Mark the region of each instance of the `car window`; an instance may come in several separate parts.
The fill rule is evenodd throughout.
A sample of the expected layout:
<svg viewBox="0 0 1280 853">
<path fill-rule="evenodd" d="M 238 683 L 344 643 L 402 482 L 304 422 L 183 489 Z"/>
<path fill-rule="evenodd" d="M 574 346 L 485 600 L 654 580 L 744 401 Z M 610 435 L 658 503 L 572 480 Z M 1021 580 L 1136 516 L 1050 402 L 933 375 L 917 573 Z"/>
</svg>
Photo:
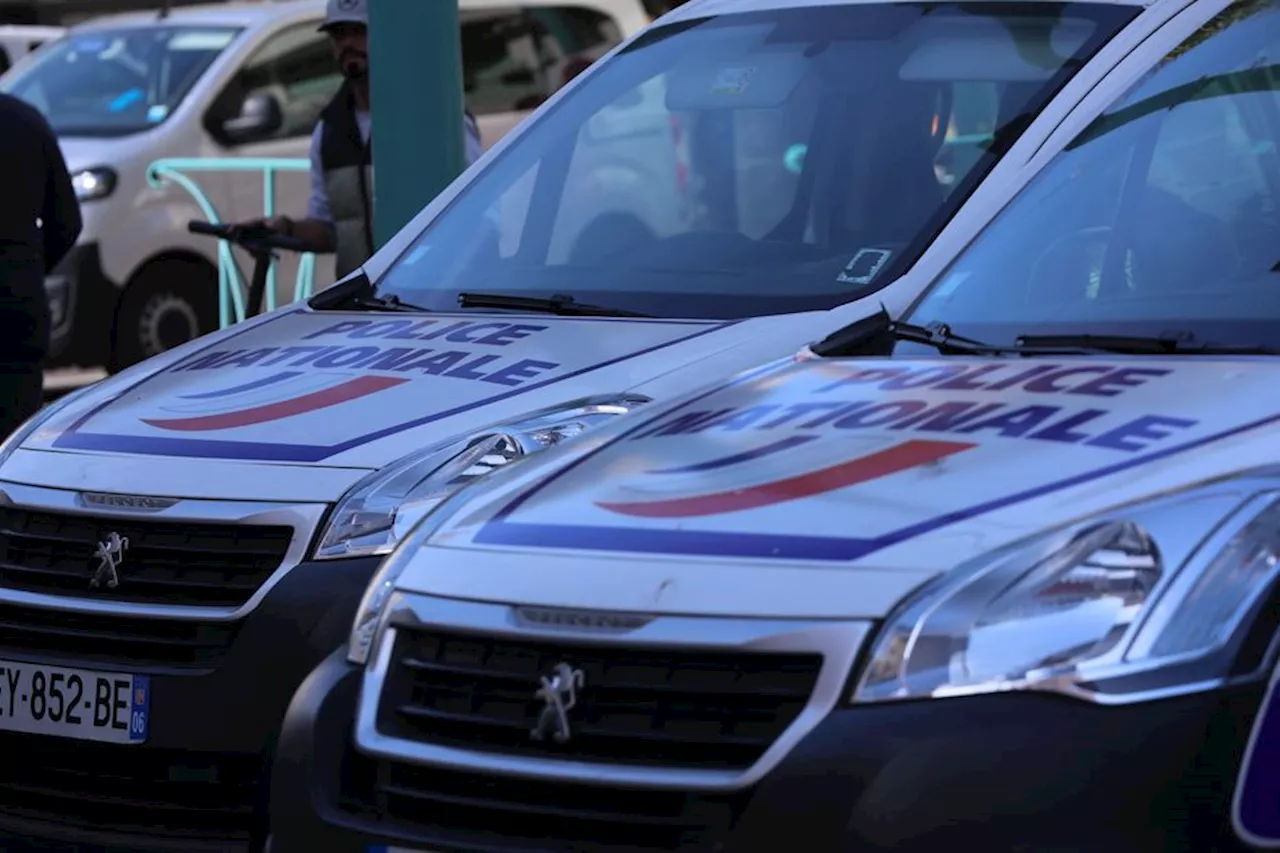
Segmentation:
<svg viewBox="0 0 1280 853">
<path fill-rule="evenodd" d="M 828 308 L 873 291 L 906 269 L 1045 103 L 1097 48 L 1137 13 L 1114 4 L 833 4 L 726 15 L 650 29 L 552 108 L 539 114 L 517 143 L 502 153 L 414 243 L 378 284 L 409 302 L 441 310 L 456 309 L 460 291 L 497 291 L 547 297 L 558 294 L 662 316 L 731 317 Z"/>
<path fill-rule="evenodd" d="M 246 61 L 229 88 L 230 97 L 221 101 L 220 108 L 234 116 L 244 98 L 265 93 L 274 96 L 281 105 L 284 120 L 279 130 L 265 140 L 255 138 L 254 143 L 276 139 L 290 139 L 308 136 L 313 132 L 321 113 L 342 85 L 341 71 L 334 59 L 329 39 L 317 30 L 316 21 L 283 30 L 271 37 Z"/>
<path fill-rule="evenodd" d="M 115 136 L 138 132 L 159 125 L 173 112 L 212 63 L 236 38 L 240 30 L 226 27 L 154 26 L 95 30 L 68 36 L 48 45 L 4 80 L 4 90 L 39 108 L 58 134 L 76 136 Z"/>
<path fill-rule="evenodd" d="M 464 70 L 464 91 L 468 107 L 477 116 L 528 109 L 540 103 L 552 90 L 548 69 L 554 62 L 554 52 L 543 23 L 527 15 L 519 6 L 464 13 L 461 20 L 461 46 Z"/>
<path fill-rule="evenodd" d="M 559 6 L 530 6 L 526 12 L 543 33 L 548 74 L 548 95 L 566 83 L 597 59 L 622 41 L 623 33 L 615 20 L 595 9 L 583 6 L 563 5 Z"/>
<path fill-rule="evenodd" d="M 1280 346 L 1280 189 L 1280 2 L 1256 1 L 1235 4 L 1165 58 L 1052 161 L 927 292 L 911 317 L 916 322 L 945 322 L 958 333 L 1006 343 L 1022 334 L 1107 333 L 1174 336 L 1189 341 Z"/>
</svg>

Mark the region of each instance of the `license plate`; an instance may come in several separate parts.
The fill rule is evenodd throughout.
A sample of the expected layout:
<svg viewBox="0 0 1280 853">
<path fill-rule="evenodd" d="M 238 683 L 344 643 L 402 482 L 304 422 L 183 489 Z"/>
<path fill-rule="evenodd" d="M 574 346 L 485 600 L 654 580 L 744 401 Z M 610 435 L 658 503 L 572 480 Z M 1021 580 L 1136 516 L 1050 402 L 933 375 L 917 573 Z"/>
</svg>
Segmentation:
<svg viewBox="0 0 1280 853">
<path fill-rule="evenodd" d="M 148 738 L 150 693 L 149 676 L 91 671 L 0 660 L 0 730 L 121 744 L 142 743 Z"/>
</svg>

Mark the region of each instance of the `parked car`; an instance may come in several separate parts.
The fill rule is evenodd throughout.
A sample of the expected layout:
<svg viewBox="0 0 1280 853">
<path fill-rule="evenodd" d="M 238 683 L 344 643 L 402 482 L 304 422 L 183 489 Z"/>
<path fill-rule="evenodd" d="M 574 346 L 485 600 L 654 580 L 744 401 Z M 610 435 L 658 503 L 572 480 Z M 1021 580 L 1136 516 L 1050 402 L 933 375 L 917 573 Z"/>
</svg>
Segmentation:
<svg viewBox="0 0 1280 853">
<path fill-rule="evenodd" d="M 345 645 L 306 679 L 286 716 L 273 785 L 274 851 L 373 850 L 780 851 L 1227 853 L 1280 847 L 1280 558 L 1279 414 L 1271 392 L 1280 376 L 1280 292 L 1276 288 L 1276 238 L 1280 230 L 1280 115 L 1274 58 L 1280 51 L 1280 2 L 1196 2 L 1140 42 L 1060 125 L 1028 185 L 930 281 L 908 310 L 860 319 L 798 353 L 636 412 L 456 493 L 403 537 L 367 589 Z"/>
<path fill-rule="evenodd" d="M 18 703 L 0 722 L 0 829 L 142 849 L 257 846 L 267 829 L 266 782 L 283 713 L 303 678 L 344 641 L 370 576 L 407 530 L 456 489 L 622 416 L 764 361 L 790 355 L 833 328 L 886 307 L 900 311 L 1024 181 L 1061 126 L 1111 67 L 1185 4 L 864 3 L 736 1 L 688 4 L 603 56 L 508 133 L 352 276 L 315 297 L 180 346 L 50 406 L 0 447 L 4 560 L 0 565 L 1 664 L 26 696 L 39 684 L 79 684 L 96 715 Z M 993 134 L 967 172 L 945 185 L 936 172 L 957 91 L 988 91 Z"/>
<path fill-rule="evenodd" d="M 173 157 L 304 158 L 317 117 L 342 82 L 326 36 L 316 31 L 324 13 L 324 0 L 296 2 L 236 3 L 174 8 L 167 16 L 139 12 L 98 18 L 75 27 L 36 60 L 0 78 L 0 88 L 40 107 L 58 133 L 82 204 L 85 226 L 79 245 L 47 281 L 54 318 L 53 360 L 118 370 L 218 328 L 217 243 L 185 232 L 186 221 L 205 216 L 187 191 L 176 184 L 159 190 L 148 184 L 147 170 L 157 159 Z M 466 97 L 489 146 L 527 115 L 531 97 L 552 92 L 562 83 L 563 71 L 576 57 L 594 58 L 647 23 L 640 0 L 460 0 Z M 260 172 L 203 173 L 193 177 L 223 219 L 234 222 L 261 214 L 265 196 Z M 279 174 L 275 201 L 279 211 L 304 210 L 309 187 L 306 173 Z M 294 255 L 278 264 L 279 300 L 291 300 L 298 260 Z M 333 282 L 332 256 L 322 256 L 317 265 L 317 289 Z"/>
<path fill-rule="evenodd" d="M 5 72 L 20 60 L 33 52 L 43 44 L 58 38 L 66 32 L 62 27 L 17 25 L 0 25 L 0 75 Z"/>
</svg>

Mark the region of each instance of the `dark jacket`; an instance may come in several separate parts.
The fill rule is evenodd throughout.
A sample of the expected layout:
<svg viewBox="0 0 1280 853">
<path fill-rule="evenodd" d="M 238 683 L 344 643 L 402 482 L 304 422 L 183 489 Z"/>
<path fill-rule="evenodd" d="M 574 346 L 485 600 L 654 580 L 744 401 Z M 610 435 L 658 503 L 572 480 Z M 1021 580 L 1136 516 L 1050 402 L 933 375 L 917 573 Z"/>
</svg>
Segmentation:
<svg viewBox="0 0 1280 853">
<path fill-rule="evenodd" d="M 345 83 L 321 114 L 323 125 L 320 150 L 320 159 L 334 224 L 336 249 L 335 274 L 341 278 L 358 268 L 374 253 L 372 186 L 373 182 L 371 140 L 368 146 L 363 140 L 356 120 L 354 96 L 349 85 Z"/>
<path fill-rule="evenodd" d="M 35 108 L 11 96 L 0 93 L 0 217 L 0 348 L 11 350 L 14 346 L 44 354 L 48 344 L 48 307 L 44 289 L 44 277 L 66 256 L 80 234 L 82 223 L 78 202 L 56 136 L 45 119 Z"/>
<path fill-rule="evenodd" d="M 320 148 L 320 163 L 333 221 L 336 253 L 335 272 L 338 278 L 342 278 L 362 265 L 375 251 L 373 224 L 373 175 L 372 134 L 368 144 L 363 140 L 356 117 L 355 99 L 349 83 L 345 83 L 321 113 L 322 129 Z M 466 109 L 464 115 L 466 133 L 479 144 L 479 131 L 474 115 Z"/>
</svg>

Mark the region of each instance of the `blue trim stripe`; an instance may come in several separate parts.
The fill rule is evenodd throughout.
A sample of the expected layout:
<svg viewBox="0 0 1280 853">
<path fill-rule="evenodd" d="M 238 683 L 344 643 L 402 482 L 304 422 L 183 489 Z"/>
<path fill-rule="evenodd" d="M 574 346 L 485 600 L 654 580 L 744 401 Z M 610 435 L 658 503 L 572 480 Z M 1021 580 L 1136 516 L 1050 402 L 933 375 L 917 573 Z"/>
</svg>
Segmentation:
<svg viewBox="0 0 1280 853">
<path fill-rule="evenodd" d="M 817 435 L 802 436 L 798 435 L 787 438 L 750 450 L 704 462 L 686 466 L 652 470 L 650 474 L 677 475 L 715 470 L 762 458 L 817 440 Z"/>
<path fill-rule="evenodd" d="M 583 463 L 652 423 L 723 389 L 719 388 L 702 395 L 635 428 L 569 464 L 510 502 L 477 532 L 474 542 L 493 545 L 653 554 L 811 560 L 830 562 L 848 562 L 968 519 L 1100 479 L 1279 423 L 1280 412 L 1207 436 L 1068 477 L 928 519 L 873 538 L 866 538 L 696 531 L 684 529 L 519 523 L 507 520 L 522 504 Z"/>
<path fill-rule="evenodd" d="M 181 399 L 190 400 L 207 400 L 227 397 L 270 386 L 289 379 L 304 375 L 301 371 L 291 371 L 277 374 L 254 381 L 229 388 L 216 391 L 181 396 Z"/>
</svg>

